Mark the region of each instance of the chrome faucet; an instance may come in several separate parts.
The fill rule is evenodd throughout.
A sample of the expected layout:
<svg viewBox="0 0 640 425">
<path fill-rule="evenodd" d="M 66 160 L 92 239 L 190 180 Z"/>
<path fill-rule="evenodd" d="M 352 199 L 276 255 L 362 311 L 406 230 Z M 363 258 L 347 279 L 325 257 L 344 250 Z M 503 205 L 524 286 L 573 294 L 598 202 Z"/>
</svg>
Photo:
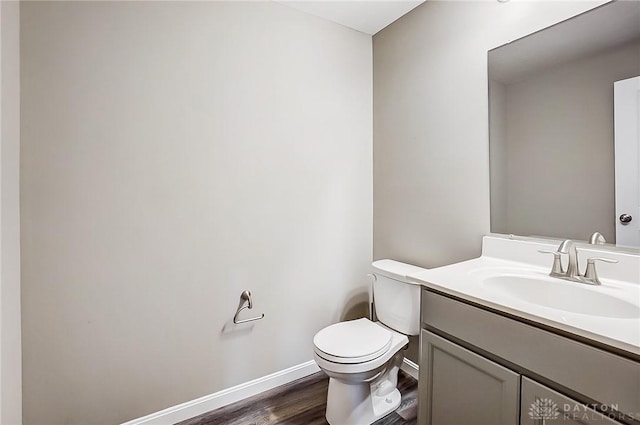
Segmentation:
<svg viewBox="0 0 640 425">
<path fill-rule="evenodd" d="M 601 261 L 611 263 L 617 263 L 617 260 L 606 258 L 588 258 L 585 274 L 581 274 L 578 262 L 578 254 L 575 241 L 570 240 L 564 240 L 558 247 L 556 251 L 538 250 L 542 253 L 549 253 L 554 255 L 554 260 L 552 270 L 548 275 L 570 281 L 593 285 L 599 285 L 601 284 L 595 268 L 595 261 Z M 562 265 L 561 254 L 568 254 L 568 261 L 567 270 L 565 271 Z"/>
<path fill-rule="evenodd" d="M 568 262 L 567 269 L 563 277 L 568 280 L 577 281 L 581 276 L 579 270 L 577 249 L 574 241 L 570 240 L 565 240 L 558 246 L 557 252 L 561 254 L 568 254 Z"/>
</svg>

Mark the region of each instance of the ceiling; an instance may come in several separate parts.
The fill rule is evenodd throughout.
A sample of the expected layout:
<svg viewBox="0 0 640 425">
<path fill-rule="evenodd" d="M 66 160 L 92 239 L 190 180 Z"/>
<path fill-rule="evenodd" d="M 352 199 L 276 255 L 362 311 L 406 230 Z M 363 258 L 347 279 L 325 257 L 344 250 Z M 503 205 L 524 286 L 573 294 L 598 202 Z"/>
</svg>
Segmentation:
<svg viewBox="0 0 640 425">
<path fill-rule="evenodd" d="M 373 35 L 424 2 L 426 0 L 320 0 L 298 1 L 280 0 L 277 2 L 299 10 L 346 26 L 367 34 Z"/>
</svg>

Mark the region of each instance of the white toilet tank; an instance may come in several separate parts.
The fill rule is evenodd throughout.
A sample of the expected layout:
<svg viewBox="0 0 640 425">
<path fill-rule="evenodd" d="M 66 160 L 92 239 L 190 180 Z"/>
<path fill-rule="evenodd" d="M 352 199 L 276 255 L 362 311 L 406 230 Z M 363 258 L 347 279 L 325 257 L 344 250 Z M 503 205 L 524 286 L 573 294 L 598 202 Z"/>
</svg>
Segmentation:
<svg viewBox="0 0 640 425">
<path fill-rule="evenodd" d="M 425 270 L 419 267 L 391 260 L 386 259 L 376 261 L 372 263 L 374 277 L 373 290 L 375 312 L 379 321 L 391 328 L 406 335 L 418 335 L 420 328 L 420 294 L 421 286 L 407 281 L 407 275 Z"/>
</svg>

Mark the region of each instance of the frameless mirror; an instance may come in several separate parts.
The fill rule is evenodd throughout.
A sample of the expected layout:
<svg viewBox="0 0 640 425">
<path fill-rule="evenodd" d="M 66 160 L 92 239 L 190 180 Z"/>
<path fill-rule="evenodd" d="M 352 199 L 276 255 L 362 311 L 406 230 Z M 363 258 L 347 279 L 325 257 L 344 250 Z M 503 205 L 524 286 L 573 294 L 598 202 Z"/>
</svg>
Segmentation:
<svg viewBox="0 0 640 425">
<path fill-rule="evenodd" d="M 488 53 L 491 186 L 491 232 L 564 238 L 586 240 L 593 231 L 600 231 L 610 243 L 616 242 L 616 193 L 614 137 L 614 82 L 640 76 L 640 1 L 618 1 L 607 4 L 523 38 L 492 50 Z M 633 227 L 640 222 L 640 210 L 636 201 L 634 214 L 638 215 Z M 637 196 L 640 191 L 637 173 L 633 179 Z M 636 169 L 640 159 L 636 158 Z"/>
</svg>

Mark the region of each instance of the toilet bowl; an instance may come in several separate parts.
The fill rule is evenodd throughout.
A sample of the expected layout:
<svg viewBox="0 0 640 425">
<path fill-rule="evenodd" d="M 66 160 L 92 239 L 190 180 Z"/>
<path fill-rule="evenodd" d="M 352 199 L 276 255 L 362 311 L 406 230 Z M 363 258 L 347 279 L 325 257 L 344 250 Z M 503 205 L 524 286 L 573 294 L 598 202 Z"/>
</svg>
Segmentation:
<svg viewBox="0 0 640 425">
<path fill-rule="evenodd" d="M 327 399 L 326 418 L 329 425 L 369 425 L 397 409 L 401 401 L 401 396 L 397 388 L 397 375 L 404 358 L 404 349 L 408 344 L 408 335 L 415 335 L 419 332 L 420 286 L 407 281 L 407 275 L 424 269 L 390 260 L 382 260 L 373 263 L 374 275 L 373 293 L 375 298 L 375 310 L 380 321 L 376 322 L 364 318 L 333 324 L 319 331 L 314 337 L 314 359 L 318 365 L 330 378 Z"/>
</svg>

